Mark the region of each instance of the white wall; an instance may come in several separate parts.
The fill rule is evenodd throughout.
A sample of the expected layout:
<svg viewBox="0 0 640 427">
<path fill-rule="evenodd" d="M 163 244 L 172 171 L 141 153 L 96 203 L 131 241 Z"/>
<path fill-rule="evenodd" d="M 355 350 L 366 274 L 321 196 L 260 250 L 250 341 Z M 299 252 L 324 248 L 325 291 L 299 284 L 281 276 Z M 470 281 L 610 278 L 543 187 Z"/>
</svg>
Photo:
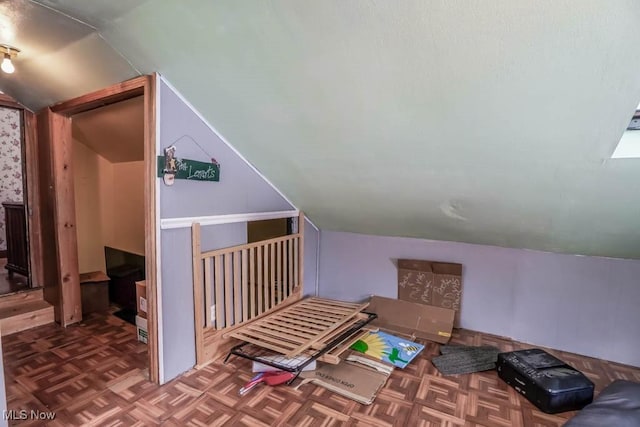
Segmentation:
<svg viewBox="0 0 640 427">
<path fill-rule="evenodd" d="M 640 342 L 638 330 L 640 323 L 640 260 L 629 260 L 569 255 L 459 243 L 406 238 L 385 237 L 336 232 L 322 231 L 320 258 L 320 296 L 348 300 L 361 300 L 373 294 L 397 298 L 397 278 L 396 259 L 407 258 L 463 263 L 463 289 L 461 327 L 509 337 L 525 342 L 633 365 L 640 366 Z"/>
</svg>

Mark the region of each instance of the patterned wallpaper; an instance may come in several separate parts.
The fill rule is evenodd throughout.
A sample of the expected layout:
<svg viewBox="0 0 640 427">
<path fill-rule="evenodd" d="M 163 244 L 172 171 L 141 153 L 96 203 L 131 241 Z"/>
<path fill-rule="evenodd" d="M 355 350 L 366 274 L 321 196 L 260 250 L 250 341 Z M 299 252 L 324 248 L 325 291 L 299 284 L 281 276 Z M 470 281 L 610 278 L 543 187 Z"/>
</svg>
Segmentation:
<svg viewBox="0 0 640 427">
<path fill-rule="evenodd" d="M 21 128 L 20 111 L 15 109 L 0 107 L 0 203 L 9 201 L 14 202 L 21 202 L 23 199 L 23 193 L 21 147 Z M 6 233 L 4 219 L 4 209 L 0 206 L 0 250 L 6 250 Z"/>
</svg>

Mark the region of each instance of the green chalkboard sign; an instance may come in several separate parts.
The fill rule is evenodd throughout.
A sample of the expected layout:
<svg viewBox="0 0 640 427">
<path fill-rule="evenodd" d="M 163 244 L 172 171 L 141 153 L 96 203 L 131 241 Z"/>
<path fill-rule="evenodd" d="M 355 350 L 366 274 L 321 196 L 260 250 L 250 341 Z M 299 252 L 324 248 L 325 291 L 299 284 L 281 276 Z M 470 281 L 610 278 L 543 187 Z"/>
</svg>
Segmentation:
<svg viewBox="0 0 640 427">
<path fill-rule="evenodd" d="M 219 181 L 220 177 L 220 168 L 219 164 L 211 162 L 207 163 L 203 162 L 185 159 L 175 158 L 175 166 L 176 168 L 175 179 L 180 179 L 206 181 Z M 165 156 L 158 156 L 158 177 L 164 177 L 165 173 Z"/>
</svg>

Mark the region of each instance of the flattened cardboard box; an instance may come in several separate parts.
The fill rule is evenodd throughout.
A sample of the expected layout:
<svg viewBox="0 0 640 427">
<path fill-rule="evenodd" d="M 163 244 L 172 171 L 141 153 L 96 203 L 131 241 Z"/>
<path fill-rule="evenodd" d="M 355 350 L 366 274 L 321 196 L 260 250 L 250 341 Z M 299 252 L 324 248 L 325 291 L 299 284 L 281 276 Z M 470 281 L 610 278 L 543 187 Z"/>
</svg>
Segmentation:
<svg viewBox="0 0 640 427">
<path fill-rule="evenodd" d="M 363 404 L 368 405 L 372 403 L 380 389 L 384 386 L 394 367 L 361 356 L 351 355 L 337 365 L 323 364 L 313 371 L 303 372 L 299 375 L 305 380 L 297 387 L 310 382 Z"/>
<path fill-rule="evenodd" d="M 455 310 L 454 327 L 460 327 L 460 305 L 462 290 L 462 264 L 448 263 L 419 260 L 398 259 L 398 299 L 433 306 L 447 308 Z"/>
<path fill-rule="evenodd" d="M 378 296 L 372 296 L 366 311 L 376 313 L 378 317 L 369 325 L 404 335 L 434 341 L 445 345 L 450 339 L 453 328 L 455 310 Z"/>
</svg>

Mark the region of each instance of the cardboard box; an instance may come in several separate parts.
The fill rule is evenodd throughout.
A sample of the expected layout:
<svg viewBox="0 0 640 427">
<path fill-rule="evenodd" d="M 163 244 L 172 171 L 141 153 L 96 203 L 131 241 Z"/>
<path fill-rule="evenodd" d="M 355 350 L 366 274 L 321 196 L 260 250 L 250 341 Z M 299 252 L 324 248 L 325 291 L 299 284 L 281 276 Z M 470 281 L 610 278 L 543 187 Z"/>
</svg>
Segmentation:
<svg viewBox="0 0 640 427">
<path fill-rule="evenodd" d="M 451 336 L 455 314 L 455 310 L 377 296 L 372 296 L 366 311 L 376 313 L 378 318 L 371 322 L 371 326 L 375 326 L 387 331 L 414 338 L 420 338 L 446 344 Z"/>
<path fill-rule="evenodd" d="M 142 280 L 144 281 L 139 281 L 135 282 L 136 286 L 136 308 L 138 315 L 146 319 L 147 315 L 147 300 L 146 285 L 146 281 Z"/>
<path fill-rule="evenodd" d="M 138 341 L 142 342 L 146 344 L 148 343 L 148 338 L 147 319 L 140 316 L 136 316 L 136 325 Z"/>
<path fill-rule="evenodd" d="M 419 260 L 398 259 L 398 299 L 406 301 L 446 308 L 455 310 L 454 327 L 460 327 L 460 308 L 462 292 L 462 264 L 447 263 Z"/>
</svg>

